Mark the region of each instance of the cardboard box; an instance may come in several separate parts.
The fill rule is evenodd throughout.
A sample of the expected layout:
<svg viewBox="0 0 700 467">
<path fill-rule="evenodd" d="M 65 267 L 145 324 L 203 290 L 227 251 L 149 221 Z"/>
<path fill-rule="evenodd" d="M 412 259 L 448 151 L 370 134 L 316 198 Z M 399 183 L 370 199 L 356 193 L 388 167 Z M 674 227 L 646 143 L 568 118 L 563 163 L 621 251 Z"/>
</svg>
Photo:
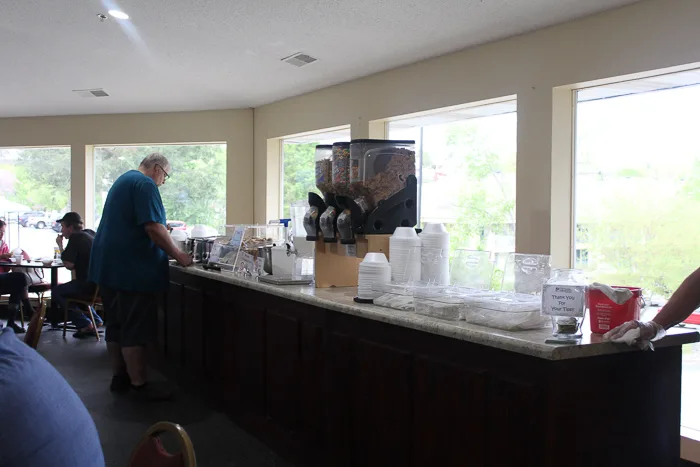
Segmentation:
<svg viewBox="0 0 700 467">
<path fill-rule="evenodd" d="M 316 242 L 315 263 L 315 283 L 317 288 L 340 287 L 356 287 L 358 278 L 359 266 L 367 252 L 383 252 L 389 259 L 389 241 L 390 235 L 371 235 L 358 237 L 355 245 L 352 245 L 349 249 L 339 243 L 324 243 L 322 239 Z"/>
<path fill-rule="evenodd" d="M 362 259 L 355 256 L 346 256 L 345 247 L 337 243 L 325 243 L 321 240 L 316 242 L 315 263 L 315 282 L 316 288 L 341 287 L 356 287 L 358 283 L 358 279 L 359 265 Z"/>
<path fill-rule="evenodd" d="M 392 235 L 369 235 L 356 238 L 356 257 L 363 259 L 366 253 L 371 252 L 379 252 L 384 253 L 388 260 L 390 260 L 389 249 L 389 240 Z"/>
</svg>

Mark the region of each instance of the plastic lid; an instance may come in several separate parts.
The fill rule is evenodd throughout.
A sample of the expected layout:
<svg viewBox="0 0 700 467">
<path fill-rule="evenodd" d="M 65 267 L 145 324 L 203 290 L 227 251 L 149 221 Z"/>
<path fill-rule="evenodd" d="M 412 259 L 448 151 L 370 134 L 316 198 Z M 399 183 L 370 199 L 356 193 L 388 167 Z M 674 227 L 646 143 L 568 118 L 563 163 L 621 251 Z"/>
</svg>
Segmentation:
<svg viewBox="0 0 700 467">
<path fill-rule="evenodd" d="M 355 139 L 351 140 L 349 144 L 354 144 L 373 143 L 377 144 L 378 143 L 390 145 L 391 144 L 415 144 L 415 140 L 395 140 L 373 139 Z"/>
</svg>

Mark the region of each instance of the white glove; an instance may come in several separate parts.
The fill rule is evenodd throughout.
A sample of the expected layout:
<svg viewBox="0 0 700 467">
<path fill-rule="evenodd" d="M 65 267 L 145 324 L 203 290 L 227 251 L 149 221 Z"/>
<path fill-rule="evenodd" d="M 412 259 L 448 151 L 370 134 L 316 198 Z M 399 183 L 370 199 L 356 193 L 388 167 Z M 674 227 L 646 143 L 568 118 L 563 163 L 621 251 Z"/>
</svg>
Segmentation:
<svg viewBox="0 0 700 467">
<path fill-rule="evenodd" d="M 603 337 L 607 340 L 618 343 L 623 342 L 629 345 L 636 345 L 642 349 L 651 348 L 653 351 L 653 344 L 650 342 L 662 339 L 666 334 L 665 329 L 660 325 L 654 321 L 644 322 L 637 320 L 632 320 L 621 325 L 606 333 Z"/>
</svg>

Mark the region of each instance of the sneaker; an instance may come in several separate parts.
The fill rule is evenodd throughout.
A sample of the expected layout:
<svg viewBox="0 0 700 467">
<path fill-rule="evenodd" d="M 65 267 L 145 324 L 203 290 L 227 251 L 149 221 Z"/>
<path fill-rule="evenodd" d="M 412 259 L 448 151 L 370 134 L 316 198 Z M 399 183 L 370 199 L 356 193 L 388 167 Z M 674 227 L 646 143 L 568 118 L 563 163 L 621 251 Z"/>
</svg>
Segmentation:
<svg viewBox="0 0 700 467">
<path fill-rule="evenodd" d="M 122 394 L 128 392 L 131 386 L 131 380 L 127 373 L 119 375 L 114 375 L 111 382 L 110 387 L 110 391 L 115 393 Z"/>
<path fill-rule="evenodd" d="M 163 385 L 156 383 L 146 383 L 140 386 L 129 385 L 131 388 L 135 396 L 139 399 L 146 401 L 167 401 L 172 399 L 173 395 L 172 391 Z"/>
<path fill-rule="evenodd" d="M 11 328 L 15 333 L 16 334 L 21 334 L 26 332 L 26 330 L 22 327 L 13 322 L 9 323 L 7 323 L 7 327 Z"/>
</svg>

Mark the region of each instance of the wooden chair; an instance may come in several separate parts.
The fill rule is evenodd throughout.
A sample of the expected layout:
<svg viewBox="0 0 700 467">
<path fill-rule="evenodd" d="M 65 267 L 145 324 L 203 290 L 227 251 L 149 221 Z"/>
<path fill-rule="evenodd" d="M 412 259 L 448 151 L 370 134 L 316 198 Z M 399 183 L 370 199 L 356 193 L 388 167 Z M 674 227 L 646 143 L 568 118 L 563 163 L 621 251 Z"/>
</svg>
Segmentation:
<svg viewBox="0 0 700 467">
<path fill-rule="evenodd" d="M 194 449 L 190 438 L 184 429 L 180 425 L 169 422 L 159 422 L 149 428 L 132 453 L 129 462 L 128 467 L 197 467 Z M 171 433 L 176 437 L 180 448 L 180 453 L 172 454 L 166 451 L 159 437 L 161 433 Z"/>
<path fill-rule="evenodd" d="M 45 294 L 51 290 L 51 285 L 48 283 L 43 283 L 38 284 L 28 285 L 28 292 L 31 293 L 36 294 L 39 300 L 39 302 L 43 302 Z"/>
<path fill-rule="evenodd" d="M 72 305 L 83 305 L 87 307 L 93 327 L 95 331 L 95 335 L 98 342 L 100 341 L 99 333 L 93 313 L 96 313 L 95 308 L 97 304 L 101 303 L 101 299 L 99 295 L 99 286 L 95 286 L 95 290 L 93 296 L 89 299 L 73 297 L 67 297 L 64 309 L 63 338 L 66 338 L 66 333 L 68 318 L 68 311 Z"/>
<path fill-rule="evenodd" d="M 46 311 L 46 301 L 41 301 L 39 308 L 31 318 L 27 331 L 24 337 L 24 342 L 36 350 L 43 327 Z"/>
</svg>

